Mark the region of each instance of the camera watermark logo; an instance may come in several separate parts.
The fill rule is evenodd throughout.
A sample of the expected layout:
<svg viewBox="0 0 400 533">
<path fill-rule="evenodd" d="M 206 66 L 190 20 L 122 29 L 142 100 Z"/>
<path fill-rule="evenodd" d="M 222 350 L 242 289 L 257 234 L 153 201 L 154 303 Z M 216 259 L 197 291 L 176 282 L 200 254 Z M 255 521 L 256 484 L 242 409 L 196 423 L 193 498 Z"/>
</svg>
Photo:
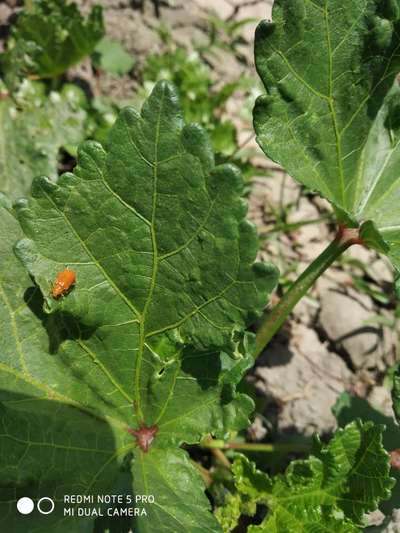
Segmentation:
<svg viewBox="0 0 400 533">
<path fill-rule="evenodd" d="M 27 497 L 21 497 L 17 502 L 17 509 L 20 514 L 27 515 L 31 513 L 34 509 L 35 504 L 31 498 Z M 43 497 L 38 500 L 37 505 L 37 510 L 42 514 L 46 515 L 52 513 L 55 507 L 55 503 L 51 498 L 47 497 Z"/>
<path fill-rule="evenodd" d="M 19 513 L 25 515 L 29 514 L 33 511 L 34 507 L 34 503 L 32 499 L 28 497 L 21 497 L 17 502 L 17 509 Z"/>
<path fill-rule="evenodd" d="M 37 506 L 37 508 L 40 513 L 45 515 L 49 514 L 53 511 L 55 507 L 55 503 L 54 502 L 51 498 L 47 497 L 43 497 L 38 501 Z"/>
</svg>

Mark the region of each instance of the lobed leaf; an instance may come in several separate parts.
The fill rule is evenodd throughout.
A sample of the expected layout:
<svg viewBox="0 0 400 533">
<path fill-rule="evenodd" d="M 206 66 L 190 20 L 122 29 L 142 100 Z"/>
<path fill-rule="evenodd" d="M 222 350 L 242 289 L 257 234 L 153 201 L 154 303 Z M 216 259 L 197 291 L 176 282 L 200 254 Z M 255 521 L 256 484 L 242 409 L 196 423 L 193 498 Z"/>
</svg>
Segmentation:
<svg viewBox="0 0 400 533">
<path fill-rule="evenodd" d="M 387 416 L 383 414 L 370 405 L 367 400 L 343 392 L 339 397 L 333 409 L 334 414 L 340 427 L 343 427 L 358 417 L 364 422 L 370 421 L 376 424 L 382 425 L 384 428 L 382 435 L 383 446 L 389 453 L 399 448 L 400 438 L 400 429 L 392 416 Z M 396 468 L 394 468 L 392 463 L 391 475 L 396 482 L 392 490 L 391 498 L 381 503 L 380 507 L 380 511 L 384 513 L 387 521 L 389 521 L 393 511 L 398 507 L 400 498 L 400 471 Z M 386 528 L 384 523 L 379 526 L 382 531 Z"/>
<path fill-rule="evenodd" d="M 396 0 L 357 0 L 350 2 L 339 0 L 276 0 L 273 9 L 273 23 L 262 22 L 257 31 L 255 48 L 257 68 L 268 93 L 258 100 L 254 112 L 254 120 L 259 144 L 267 155 L 282 165 L 296 179 L 311 189 L 317 191 L 333 203 L 341 220 L 350 225 L 361 227 L 361 236 L 366 244 L 389 255 L 396 267 L 400 268 L 400 232 L 398 202 L 400 196 L 399 161 L 400 131 L 399 127 L 400 89 L 396 76 L 400 69 L 400 3 Z"/>
<path fill-rule="evenodd" d="M 82 144 L 74 174 L 65 174 L 55 184 L 46 178 L 35 178 L 30 201 L 20 200 L 15 208 L 26 238 L 19 240 L 15 250 L 41 291 L 45 309 L 44 320 L 49 347 L 29 357 L 29 373 L 51 394 L 69 397 L 78 407 L 108 421 L 116 436 L 118 457 L 132 451 L 133 490 L 155 495 L 155 503 L 146 505 L 147 517 L 136 521 L 135 531 L 172 531 L 179 523 L 182 530 L 216 531 L 220 528 L 209 510 L 209 504 L 199 485 L 199 477 L 184 452 L 177 447 L 184 443 L 197 443 L 209 432 L 221 436 L 245 426 L 253 404 L 247 396 L 236 392 L 236 385 L 252 362 L 253 338 L 243 331 L 261 312 L 278 276 L 273 266 L 254 264 L 258 241 L 253 227 L 245 221 L 246 207 L 241 197 L 242 185 L 239 172 L 231 165 L 215 166 L 208 139 L 199 126 L 185 126 L 174 87 L 161 81 L 139 114 L 131 108 L 123 110 L 111 131 L 106 151 L 94 141 Z M 66 296 L 56 300 L 49 294 L 57 274 L 67 267 L 76 271 L 77 282 Z M 154 438 L 147 451 L 131 433 L 143 431 L 143 427 L 152 429 Z M 176 506 L 190 492 L 194 494 L 183 508 Z M 166 467 L 174 464 L 173 479 Z M 18 306 L 21 295 L 15 295 Z M 20 370 L 18 360 L 12 363 Z"/>
<path fill-rule="evenodd" d="M 237 492 L 241 497 L 241 511 L 253 516 L 257 505 L 261 504 L 267 506 L 267 515 L 261 524 L 249 527 L 249 532 L 274 532 L 285 533 L 300 531 L 316 533 L 337 532 L 349 533 L 358 531 L 363 524 L 363 513 L 375 510 L 380 500 L 389 498 L 393 483 L 389 476 L 389 465 L 388 456 L 382 445 L 382 428 L 370 422 L 364 423 L 356 421 L 337 431 L 328 446 L 317 442 L 317 450 L 309 459 L 292 461 L 284 475 L 272 478 L 256 469 L 254 464 L 242 455 L 235 459 L 233 470 Z M 225 511 L 224 518 L 227 527 L 225 531 L 232 531 L 232 524 L 227 523 Z M 237 502 L 233 497 L 233 516 L 237 513 Z"/>
<path fill-rule="evenodd" d="M 7 84 L 12 87 L 16 86 L 19 78 L 32 75 L 42 78 L 52 78 L 60 75 L 71 66 L 79 62 L 86 56 L 91 54 L 98 42 L 104 36 L 104 27 L 101 6 L 94 6 L 87 19 L 83 18 L 76 4 L 62 0 L 35 0 L 29 8 L 25 7 L 19 15 L 16 24 L 12 26 L 11 37 L 7 44 L 8 50 L 1 57 L 1 65 L 6 77 Z"/>
</svg>

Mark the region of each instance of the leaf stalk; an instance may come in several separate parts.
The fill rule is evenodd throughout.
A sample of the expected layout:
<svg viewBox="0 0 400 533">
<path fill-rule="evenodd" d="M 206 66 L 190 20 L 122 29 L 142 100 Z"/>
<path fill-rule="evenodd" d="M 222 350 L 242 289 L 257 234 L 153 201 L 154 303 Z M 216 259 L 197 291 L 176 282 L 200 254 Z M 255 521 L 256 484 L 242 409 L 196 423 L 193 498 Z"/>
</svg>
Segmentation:
<svg viewBox="0 0 400 533">
<path fill-rule="evenodd" d="M 255 357 L 259 356 L 264 349 L 285 322 L 287 318 L 301 298 L 306 294 L 316 281 L 339 256 L 351 246 L 355 244 L 363 244 L 360 238 L 358 228 L 348 228 L 344 226 L 339 226 L 339 229 L 334 240 L 329 245 L 308 267 L 291 286 L 275 307 L 263 319 L 257 331 Z"/>
<path fill-rule="evenodd" d="M 202 441 L 201 446 L 212 450 L 240 450 L 250 452 L 288 453 L 293 452 L 305 452 L 310 450 L 311 445 L 306 443 L 256 443 L 226 442 L 222 440 L 209 440 Z"/>
</svg>

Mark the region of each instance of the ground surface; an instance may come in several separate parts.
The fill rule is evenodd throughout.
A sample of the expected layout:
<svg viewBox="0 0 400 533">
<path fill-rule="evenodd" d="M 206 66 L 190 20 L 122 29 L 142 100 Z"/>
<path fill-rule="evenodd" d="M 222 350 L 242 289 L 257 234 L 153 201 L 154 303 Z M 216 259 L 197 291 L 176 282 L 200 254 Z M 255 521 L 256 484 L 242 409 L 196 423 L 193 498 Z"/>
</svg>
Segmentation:
<svg viewBox="0 0 400 533">
<path fill-rule="evenodd" d="M 353 248 L 320 279 L 310 294 L 298 305 L 290 319 L 259 360 L 249 378 L 261 398 L 265 399 L 265 409 L 259 414 L 249 435 L 255 440 L 264 438 L 270 431 L 276 434 L 329 434 L 336 425 L 331 410 L 341 392 L 348 391 L 368 399 L 379 409 L 390 413 L 390 395 L 383 382 L 387 369 L 395 363 L 399 329 L 394 315 L 395 302 L 392 296 L 393 273 L 389 263 L 372 252 L 358 246 Z M 226 20 L 256 19 L 242 29 L 243 41 L 234 54 L 224 50 L 208 58 L 216 80 L 234 80 L 241 75 L 256 76 L 253 60 L 253 38 L 256 21 L 270 17 L 272 0 L 178 0 L 160 1 L 158 11 L 151 0 L 103 0 L 107 33 L 122 42 L 127 50 L 134 55 L 139 66 L 149 52 L 161 51 L 164 47 L 158 31 L 161 23 L 171 29 L 174 41 L 189 48 L 195 43 L 207 42 L 209 26 L 207 22 L 211 12 Z M 280 267 L 283 281 L 293 280 L 334 238 L 334 229 L 329 221 L 330 211 L 328 204 L 315 196 L 305 193 L 289 176 L 260 153 L 256 162 L 271 170 L 268 178 L 254 176 L 250 197 L 249 217 L 256 224 L 262 240 L 260 259 L 273 262 Z M 94 94 L 105 94 L 123 100 L 130 100 L 139 82 L 133 75 L 117 80 L 105 74 L 95 79 L 89 66 L 84 64 L 70 72 L 71 77 L 79 77 L 87 83 Z M 241 142 L 248 140 L 251 123 L 243 119 L 240 111 L 243 103 L 239 95 L 230 104 L 229 113 L 239 128 Z M 15 8 L 14 1 L 0 3 L 0 24 L 6 27 Z M 288 224 L 322 219 L 320 222 L 300 226 L 293 231 L 272 231 L 278 221 Z M 88 10 L 96 2 L 92 0 L 80 0 L 79 5 Z M 387 531 L 400 532 L 394 523 Z M 245 148 L 256 144 L 252 138 Z"/>
</svg>

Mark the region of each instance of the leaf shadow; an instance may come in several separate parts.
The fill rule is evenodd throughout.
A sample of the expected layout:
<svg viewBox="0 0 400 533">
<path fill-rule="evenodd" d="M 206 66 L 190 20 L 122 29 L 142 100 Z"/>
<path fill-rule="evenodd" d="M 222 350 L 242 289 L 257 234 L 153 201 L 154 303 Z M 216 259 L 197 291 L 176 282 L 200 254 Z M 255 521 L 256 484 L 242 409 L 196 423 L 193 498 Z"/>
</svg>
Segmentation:
<svg viewBox="0 0 400 533">
<path fill-rule="evenodd" d="M 93 533 L 128 533 L 135 530 L 134 524 L 135 520 L 134 518 L 129 516 L 129 510 L 135 503 L 123 503 L 125 504 L 111 504 L 107 507 L 113 510 L 105 516 L 96 518 L 93 529 Z M 133 478 L 130 466 L 133 456 L 130 452 L 125 458 L 124 462 L 119 471 L 117 479 L 110 490 L 110 494 L 123 495 L 124 499 L 128 496 L 135 502 L 134 494 L 132 490 L 133 484 Z M 114 515 L 114 510 L 120 510 L 125 509 L 127 514 L 126 516 L 119 516 L 123 514 L 119 511 L 118 515 Z"/>
<path fill-rule="evenodd" d="M 79 322 L 69 314 L 62 311 L 57 311 L 51 314 L 45 313 L 43 309 L 44 299 L 42 294 L 36 286 L 27 288 L 24 294 L 24 299 L 25 303 L 29 309 L 37 318 L 41 323 L 48 336 L 48 354 L 56 359 L 57 356 L 57 361 L 65 367 L 65 371 L 71 374 L 78 380 L 84 383 L 101 402 L 111 407 L 115 407 L 111 400 L 100 395 L 98 390 L 87 380 L 85 375 L 80 371 L 78 366 L 71 364 L 65 356 L 62 346 L 67 340 L 85 341 L 91 338 L 95 333 L 97 328 L 88 326 Z"/>
<path fill-rule="evenodd" d="M 95 332 L 97 328 L 88 326 L 83 324 L 67 313 L 62 311 L 57 311 L 47 315 L 43 310 L 44 299 L 42 294 L 37 287 L 33 286 L 26 289 L 24 296 L 24 301 L 33 314 L 40 320 L 47 333 L 49 341 L 49 354 L 56 355 L 59 351 L 60 345 L 67 340 L 88 340 Z"/>
<path fill-rule="evenodd" d="M 217 351 L 209 352 L 193 352 L 192 349 L 188 348 L 183 351 L 182 357 L 181 368 L 184 373 L 194 378 L 202 389 L 205 390 L 212 388 L 218 383 L 221 372 L 221 362 L 219 354 Z"/>
</svg>

